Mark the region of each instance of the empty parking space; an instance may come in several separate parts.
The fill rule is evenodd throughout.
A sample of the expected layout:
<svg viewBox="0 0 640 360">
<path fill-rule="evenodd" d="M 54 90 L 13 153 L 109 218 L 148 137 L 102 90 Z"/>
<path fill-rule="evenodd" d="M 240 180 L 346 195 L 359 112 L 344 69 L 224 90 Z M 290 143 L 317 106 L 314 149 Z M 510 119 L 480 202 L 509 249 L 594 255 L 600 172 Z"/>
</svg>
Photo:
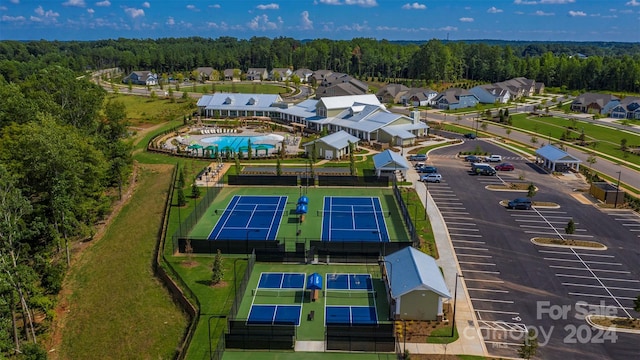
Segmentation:
<svg viewBox="0 0 640 360">
<path fill-rule="evenodd" d="M 634 212 L 629 210 L 621 211 L 616 210 L 614 211 L 607 212 L 607 214 L 622 225 L 626 229 L 634 235 L 640 238 L 640 216 Z"/>
</svg>

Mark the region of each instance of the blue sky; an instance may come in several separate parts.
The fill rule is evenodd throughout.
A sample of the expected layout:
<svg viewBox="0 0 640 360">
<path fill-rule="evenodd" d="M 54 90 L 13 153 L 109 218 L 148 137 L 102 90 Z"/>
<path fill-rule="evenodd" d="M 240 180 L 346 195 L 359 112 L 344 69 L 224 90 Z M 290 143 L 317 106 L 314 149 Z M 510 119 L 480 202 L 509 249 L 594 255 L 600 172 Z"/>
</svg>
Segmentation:
<svg viewBox="0 0 640 360">
<path fill-rule="evenodd" d="M 640 0 L 421 0 L 417 1 L 375 0 L 210 0 L 0 0 L 0 40 L 92 40 L 114 38 L 152 38 L 197 36 L 215 38 L 222 36 L 245 38 L 256 36 L 276 37 L 283 36 L 299 39 L 348 39 L 359 37 L 393 40 L 464 39 L 483 39 L 553 41 L 607 41 L 640 42 Z"/>
</svg>

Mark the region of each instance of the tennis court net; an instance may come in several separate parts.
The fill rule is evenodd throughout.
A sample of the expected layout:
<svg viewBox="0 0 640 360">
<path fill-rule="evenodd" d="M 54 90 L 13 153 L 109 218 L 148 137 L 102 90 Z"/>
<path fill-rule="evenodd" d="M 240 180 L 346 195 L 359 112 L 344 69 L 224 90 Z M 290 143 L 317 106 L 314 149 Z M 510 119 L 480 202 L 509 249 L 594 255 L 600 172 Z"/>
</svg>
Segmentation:
<svg viewBox="0 0 640 360">
<path fill-rule="evenodd" d="M 322 216 L 339 217 L 349 217 L 368 216 L 383 217 L 387 218 L 391 216 L 391 211 L 333 211 L 317 210 L 317 216 L 324 217 Z"/>
<path fill-rule="evenodd" d="M 376 291 L 374 290 L 369 291 L 357 290 L 325 290 L 323 293 L 324 296 L 328 298 L 376 298 Z"/>
<path fill-rule="evenodd" d="M 232 215 L 249 216 L 253 215 L 262 216 L 272 216 L 279 212 L 283 212 L 285 209 L 270 209 L 266 210 L 260 209 L 255 209 L 250 210 L 242 209 L 215 209 L 214 212 L 215 215 Z"/>
<path fill-rule="evenodd" d="M 259 288 L 252 290 L 252 295 L 258 297 L 297 297 L 303 295 L 303 289 L 271 289 Z"/>
</svg>

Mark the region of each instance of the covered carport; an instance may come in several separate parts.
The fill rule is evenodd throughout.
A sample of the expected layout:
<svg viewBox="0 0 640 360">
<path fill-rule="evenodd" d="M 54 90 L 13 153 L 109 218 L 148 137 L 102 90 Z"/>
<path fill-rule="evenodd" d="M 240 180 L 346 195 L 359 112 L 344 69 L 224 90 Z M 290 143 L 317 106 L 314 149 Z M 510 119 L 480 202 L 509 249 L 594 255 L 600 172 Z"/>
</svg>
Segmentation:
<svg viewBox="0 0 640 360">
<path fill-rule="evenodd" d="M 572 170 L 578 173 L 581 160 L 554 146 L 549 144 L 542 147 L 536 151 L 536 163 L 541 165 L 544 168 L 553 172 L 566 172 Z"/>
<path fill-rule="evenodd" d="M 374 163 L 376 176 L 380 177 L 381 176 L 395 174 L 400 171 L 402 178 L 406 178 L 408 170 L 411 166 L 407 160 L 402 156 L 398 153 L 390 150 L 386 150 L 382 152 L 373 156 L 373 161 Z"/>
</svg>

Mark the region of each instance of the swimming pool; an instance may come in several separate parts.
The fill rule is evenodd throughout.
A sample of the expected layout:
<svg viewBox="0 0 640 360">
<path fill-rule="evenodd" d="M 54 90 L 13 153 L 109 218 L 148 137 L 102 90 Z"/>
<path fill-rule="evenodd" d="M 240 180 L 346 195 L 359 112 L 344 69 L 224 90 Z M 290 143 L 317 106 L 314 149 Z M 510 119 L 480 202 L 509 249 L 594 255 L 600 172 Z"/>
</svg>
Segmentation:
<svg viewBox="0 0 640 360">
<path fill-rule="evenodd" d="M 199 141 L 205 144 L 217 146 L 220 151 L 224 151 L 231 150 L 235 152 L 242 151 L 246 151 L 250 140 L 252 150 L 261 149 L 273 149 L 277 143 L 281 142 L 285 139 L 282 135 L 270 134 L 269 135 L 257 136 L 217 136 L 204 138 Z"/>
</svg>

